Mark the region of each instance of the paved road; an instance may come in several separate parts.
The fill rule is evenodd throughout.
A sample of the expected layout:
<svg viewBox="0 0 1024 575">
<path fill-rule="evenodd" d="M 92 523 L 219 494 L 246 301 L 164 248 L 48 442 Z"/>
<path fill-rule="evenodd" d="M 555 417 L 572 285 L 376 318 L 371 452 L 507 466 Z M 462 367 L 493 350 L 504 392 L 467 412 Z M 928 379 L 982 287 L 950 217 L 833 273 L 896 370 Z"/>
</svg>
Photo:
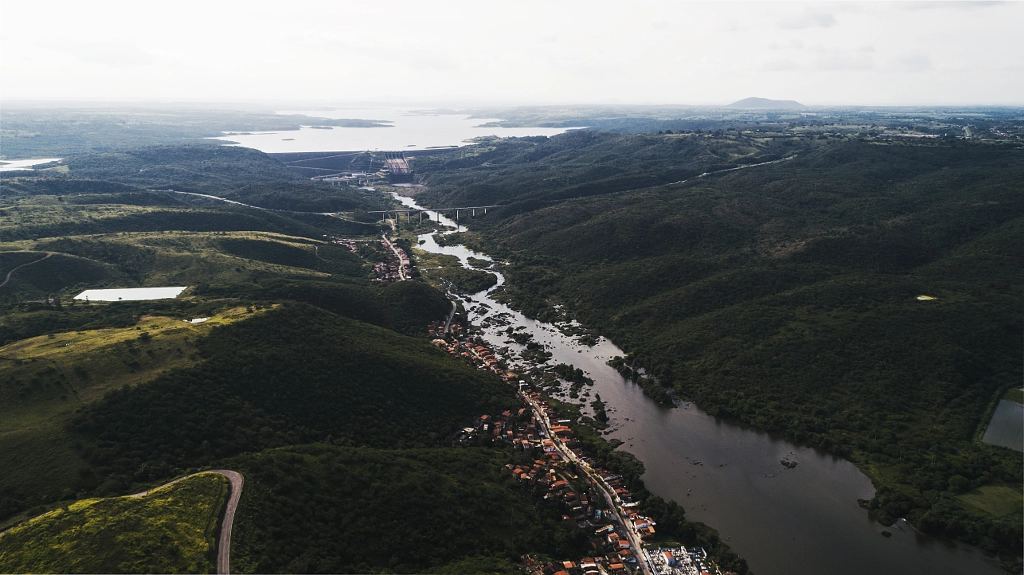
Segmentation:
<svg viewBox="0 0 1024 575">
<path fill-rule="evenodd" d="M 2 283 L 0 281 L 0 288 L 4 287 L 10 279 L 12 274 L 17 270 L 23 267 L 38 263 L 52 256 L 54 253 L 47 252 L 45 256 L 37 260 L 23 264 L 17 266 L 10 271 L 6 276 Z"/>
<path fill-rule="evenodd" d="M 241 493 L 244 481 L 244 477 L 236 471 L 217 469 L 188 475 L 174 480 L 149 490 L 126 496 L 132 498 L 140 498 L 189 478 L 206 473 L 212 473 L 219 474 L 227 478 L 230 484 L 229 498 L 222 523 L 218 541 L 217 573 L 225 575 L 230 574 L 230 544 L 233 521 Z M 13 529 L 16 525 L 0 532 L 0 536 Z"/>
<path fill-rule="evenodd" d="M 400 280 L 404 280 L 411 279 L 405 275 L 405 271 L 401 264 L 401 257 L 396 246 L 387 238 L 386 234 L 382 234 L 382 237 L 385 243 L 387 244 L 394 254 L 399 263 L 398 268 Z"/>
<path fill-rule="evenodd" d="M 637 564 L 643 575 L 654 575 L 653 571 L 645 559 L 640 538 L 628 521 L 627 517 L 620 506 L 616 504 L 614 492 L 600 476 L 592 469 L 588 463 L 580 459 L 572 451 L 565 447 L 559 438 L 550 432 L 550 422 L 544 410 L 528 396 L 524 395 L 524 398 L 531 407 L 544 429 L 545 433 L 553 442 L 555 447 L 564 458 L 574 463 L 587 474 L 591 476 L 600 489 L 606 501 L 615 514 L 618 520 L 630 541 L 631 546 L 637 558 Z"/>
<path fill-rule="evenodd" d="M 210 472 L 221 474 L 229 480 L 231 486 L 229 499 L 225 511 L 218 542 L 217 573 L 221 575 L 228 575 L 230 571 L 230 547 L 233 522 L 244 483 L 244 477 L 236 471 L 217 469 Z"/>
<path fill-rule="evenodd" d="M 457 309 L 456 302 L 452 300 L 452 308 L 450 313 L 447 318 L 446 323 L 442 332 L 442 335 L 447 334 L 450 328 L 451 322 L 452 322 Z"/>
<path fill-rule="evenodd" d="M 141 498 L 155 491 L 162 489 L 189 478 L 206 473 L 212 473 L 219 474 L 227 478 L 230 484 L 229 497 L 219 535 L 217 546 L 218 551 L 217 562 L 217 573 L 226 575 L 230 573 L 230 544 L 234 517 L 240 497 L 244 480 L 243 476 L 237 472 L 229 470 L 216 469 L 193 474 L 182 477 L 149 490 L 127 496 L 133 498 Z"/>
</svg>

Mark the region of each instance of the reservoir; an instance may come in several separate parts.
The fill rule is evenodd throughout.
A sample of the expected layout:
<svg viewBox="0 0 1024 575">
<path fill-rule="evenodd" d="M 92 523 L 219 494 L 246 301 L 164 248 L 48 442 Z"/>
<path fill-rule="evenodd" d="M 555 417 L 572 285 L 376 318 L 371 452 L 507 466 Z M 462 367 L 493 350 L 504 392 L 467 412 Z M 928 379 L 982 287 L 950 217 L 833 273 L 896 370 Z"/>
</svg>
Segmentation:
<svg viewBox="0 0 1024 575">
<path fill-rule="evenodd" d="M 870 480 L 848 461 L 709 416 L 690 403 L 671 408 L 658 405 L 606 363 L 609 358 L 625 354 L 605 337 L 589 347 L 562 333 L 558 326 L 530 319 L 489 297 L 493 290 L 504 284 L 505 277 L 494 271 L 499 283 L 489 290 L 468 296 L 457 296 L 496 354 L 512 366 L 521 365 L 518 356 L 525 347 L 513 342 L 502 332 L 510 327 L 521 327 L 552 354 L 549 364 L 567 363 L 583 370 L 595 381 L 589 396 L 576 401 L 588 402 L 599 392 L 611 419 L 611 437 L 623 441 L 622 447 L 643 462 L 647 471 L 643 478 L 649 491 L 682 504 L 689 519 L 713 526 L 757 575 L 861 575 L 865 573 L 921 573 L 955 575 L 1000 574 L 1001 568 L 975 548 L 922 536 L 903 520 L 888 528 L 872 521 L 856 501 L 875 494 Z M 420 249 L 457 256 L 467 268 L 469 258 L 492 259 L 461 246 L 439 246 L 431 234 L 424 234 Z M 405 206 L 419 208 L 411 198 L 399 198 Z M 455 228 L 455 222 L 441 216 L 441 223 Z M 793 469 L 781 464 L 781 460 L 798 463 Z M 891 538 L 880 536 L 883 529 L 892 532 Z"/>
<path fill-rule="evenodd" d="M 169 287 L 129 288 L 99 289 L 85 290 L 73 298 L 77 300 L 100 301 L 128 301 L 170 299 L 176 298 L 181 292 L 185 290 L 186 286 Z"/>
<path fill-rule="evenodd" d="M 324 110 L 300 111 L 283 111 L 279 114 L 296 114 L 335 119 L 377 120 L 391 123 L 386 127 L 318 127 L 304 126 L 300 130 L 238 134 L 226 134 L 216 139 L 260 150 L 267 153 L 376 150 L 389 151 L 407 151 L 463 146 L 471 139 L 486 136 L 516 137 L 533 136 L 551 136 L 566 132 L 566 128 L 525 127 L 517 128 L 486 128 L 479 125 L 499 120 L 472 118 L 468 114 L 424 112 L 409 108 L 335 108 Z"/>
</svg>

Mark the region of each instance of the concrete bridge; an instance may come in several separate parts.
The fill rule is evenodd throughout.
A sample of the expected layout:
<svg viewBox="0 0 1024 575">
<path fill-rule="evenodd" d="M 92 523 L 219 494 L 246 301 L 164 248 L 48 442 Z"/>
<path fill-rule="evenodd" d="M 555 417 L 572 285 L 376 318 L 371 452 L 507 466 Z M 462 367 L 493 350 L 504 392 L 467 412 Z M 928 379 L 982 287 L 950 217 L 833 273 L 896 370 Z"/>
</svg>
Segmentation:
<svg viewBox="0 0 1024 575">
<path fill-rule="evenodd" d="M 383 222 L 390 214 L 394 214 L 395 220 L 400 220 L 401 213 L 407 215 L 407 221 L 411 222 L 411 216 L 418 213 L 419 221 L 422 221 L 424 213 L 433 212 L 437 214 L 437 221 L 440 221 L 440 214 L 455 212 L 455 220 L 459 220 L 461 212 L 469 212 L 471 216 L 475 216 L 478 210 L 485 214 L 489 208 L 493 208 L 504 207 L 500 205 L 488 205 L 484 206 L 475 206 L 427 209 L 398 209 L 375 211 L 370 211 L 366 213 L 381 213 Z"/>
</svg>

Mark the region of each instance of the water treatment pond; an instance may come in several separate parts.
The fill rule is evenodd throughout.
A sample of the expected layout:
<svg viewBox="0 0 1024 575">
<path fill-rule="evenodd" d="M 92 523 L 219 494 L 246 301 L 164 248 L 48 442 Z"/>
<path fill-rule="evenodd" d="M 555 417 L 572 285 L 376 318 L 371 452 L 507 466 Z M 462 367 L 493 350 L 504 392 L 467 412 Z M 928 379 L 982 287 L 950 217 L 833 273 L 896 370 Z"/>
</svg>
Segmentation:
<svg viewBox="0 0 1024 575">
<path fill-rule="evenodd" d="M 602 395 L 614 430 L 607 437 L 623 440 L 622 448 L 637 456 L 647 468 L 643 479 L 651 492 L 682 504 L 691 520 L 701 521 L 715 528 L 757 575 L 821 575 L 861 575 L 865 573 L 995 574 L 1003 572 L 975 548 L 922 536 L 902 521 L 888 528 L 872 521 L 856 500 L 872 498 L 874 490 L 868 478 L 850 462 L 712 417 L 689 403 L 673 409 L 658 405 L 606 363 L 609 358 L 625 354 L 610 341 L 601 337 L 596 345 L 587 346 L 563 334 L 556 325 L 532 320 L 489 297 L 493 290 L 504 284 L 505 277 L 495 271 L 499 284 L 487 291 L 460 298 L 473 323 L 483 327 L 483 336 L 498 355 L 512 365 L 522 364 L 517 355 L 526 347 L 510 341 L 503 331 L 513 326 L 526 331 L 552 354 L 550 364 L 567 363 L 584 370 L 596 382 L 589 392 Z M 468 268 L 468 257 L 490 260 L 488 256 L 457 246 L 438 246 L 432 234 L 420 235 L 424 251 L 454 255 Z M 418 207 L 411 198 L 397 198 L 409 207 Z M 798 463 L 794 469 L 781 465 L 782 459 Z M 440 223 L 454 227 L 456 223 L 442 216 Z M 885 528 L 893 534 L 887 538 L 880 535 Z"/>
</svg>

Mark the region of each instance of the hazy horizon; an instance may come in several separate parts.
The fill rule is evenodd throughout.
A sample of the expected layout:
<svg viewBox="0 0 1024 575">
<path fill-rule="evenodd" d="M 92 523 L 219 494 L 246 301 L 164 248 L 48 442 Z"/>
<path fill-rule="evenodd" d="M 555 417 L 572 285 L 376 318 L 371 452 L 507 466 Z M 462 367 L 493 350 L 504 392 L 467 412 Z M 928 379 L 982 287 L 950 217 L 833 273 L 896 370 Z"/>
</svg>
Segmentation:
<svg viewBox="0 0 1024 575">
<path fill-rule="evenodd" d="M 481 106 L 542 105 L 642 105 L 715 106 L 751 97 L 796 101 L 811 106 L 1024 106 L 1024 66 L 1014 48 L 1019 25 L 1024 19 L 1024 2 L 790 3 L 641 3 L 625 8 L 617 3 L 518 3 L 511 7 L 465 3 L 392 2 L 385 13 L 377 4 L 316 2 L 178 3 L 173 11 L 120 2 L 85 3 L 50 2 L 44 15 L 36 5 L 6 2 L 0 9 L 0 97 L 5 101 L 55 101 L 272 102 L 328 105 L 389 104 Z"/>
</svg>

